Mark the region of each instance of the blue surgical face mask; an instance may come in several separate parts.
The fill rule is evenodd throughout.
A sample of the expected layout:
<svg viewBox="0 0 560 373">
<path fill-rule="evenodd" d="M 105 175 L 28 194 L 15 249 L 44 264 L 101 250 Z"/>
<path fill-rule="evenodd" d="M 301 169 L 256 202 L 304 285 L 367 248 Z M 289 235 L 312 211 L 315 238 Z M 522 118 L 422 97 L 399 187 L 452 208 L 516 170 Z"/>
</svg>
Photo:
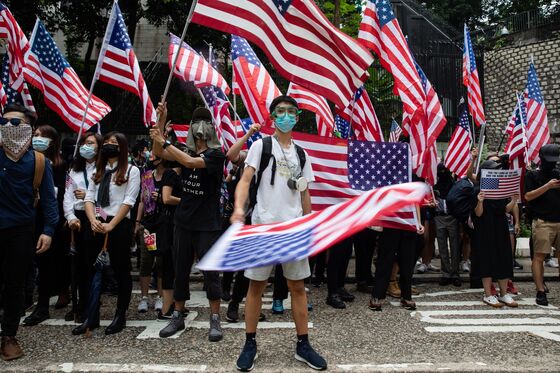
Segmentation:
<svg viewBox="0 0 560 373">
<path fill-rule="evenodd" d="M 91 160 L 92 159 L 96 156 L 97 152 L 97 149 L 89 145 L 83 145 L 79 148 L 79 152 L 81 156 L 87 160 Z"/>
<path fill-rule="evenodd" d="M 287 133 L 291 131 L 294 127 L 297 122 L 296 117 L 295 115 L 291 115 L 287 113 L 283 114 L 285 115 L 275 117 L 275 125 L 278 130 L 284 133 Z"/>
<path fill-rule="evenodd" d="M 33 149 L 37 151 L 42 152 L 46 151 L 50 145 L 51 141 L 51 139 L 45 137 L 37 136 L 32 138 L 32 143 Z"/>
</svg>

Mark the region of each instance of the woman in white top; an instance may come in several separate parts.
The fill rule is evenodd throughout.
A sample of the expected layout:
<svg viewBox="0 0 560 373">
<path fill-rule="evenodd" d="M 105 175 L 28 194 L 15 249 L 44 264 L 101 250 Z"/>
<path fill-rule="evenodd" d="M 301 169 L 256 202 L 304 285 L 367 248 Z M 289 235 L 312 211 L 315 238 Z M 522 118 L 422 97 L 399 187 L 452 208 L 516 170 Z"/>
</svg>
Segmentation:
<svg viewBox="0 0 560 373">
<path fill-rule="evenodd" d="M 74 160 L 67 176 L 63 205 L 64 216 L 70 229 L 73 231 L 75 243 L 75 269 L 79 298 L 77 306 L 78 318 L 82 323 L 85 318 L 84 314 L 88 299 L 89 287 L 94 271 L 93 265 L 98 254 L 93 246 L 93 236 L 89 222 L 85 213 L 85 198 L 89 183 L 95 171 L 99 150 L 102 144 L 102 136 L 91 132 L 86 132 L 78 141 L 79 153 Z"/>
<path fill-rule="evenodd" d="M 126 312 L 130 303 L 132 287 L 131 266 L 129 251 L 132 232 L 132 225 L 130 219 L 130 209 L 135 204 L 140 188 L 140 172 L 138 168 L 128 164 L 128 147 L 126 138 L 122 133 L 112 132 L 104 136 L 94 177 L 89 184 L 85 199 L 85 211 L 95 237 L 95 247 L 99 253 L 103 246 L 105 235 L 108 235 L 108 253 L 118 286 L 117 308 L 113 322 L 106 328 L 105 335 L 114 334 L 122 331 L 126 324 Z M 84 332 L 86 328 L 92 329 L 99 326 L 94 320 L 87 320 L 82 324 Z"/>
</svg>

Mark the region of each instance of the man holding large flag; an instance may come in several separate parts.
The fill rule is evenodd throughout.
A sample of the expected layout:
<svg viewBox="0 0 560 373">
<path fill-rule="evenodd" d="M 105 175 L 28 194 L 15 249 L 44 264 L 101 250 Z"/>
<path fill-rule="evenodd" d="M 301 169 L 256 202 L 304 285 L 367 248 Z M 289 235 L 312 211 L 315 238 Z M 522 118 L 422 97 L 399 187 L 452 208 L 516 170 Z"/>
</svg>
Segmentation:
<svg viewBox="0 0 560 373">
<path fill-rule="evenodd" d="M 254 176 L 256 175 L 257 188 L 255 205 L 252 213 L 251 220 L 253 224 L 266 224 L 287 221 L 311 213 L 311 200 L 307 183 L 315 180 L 308 154 L 292 142 L 292 130 L 298 120 L 299 108 L 297 102 L 291 96 L 280 96 L 273 100 L 270 106 L 271 117 L 274 121 L 276 130 L 273 136 L 256 141 L 250 149 L 245 162 L 246 168 L 236 190 L 234 211 L 231 219 L 233 223 L 244 223 L 246 214 L 245 207 L 249 197 L 249 190 Z M 308 321 L 307 298 L 303 280 L 311 275 L 308 260 L 304 259 L 282 264 L 283 269 L 291 294 L 293 315 L 298 339 L 295 358 L 318 370 L 326 369 L 327 363 L 311 346 L 308 340 Z M 262 295 L 273 267 L 273 265 L 245 270 L 245 276 L 251 280 L 246 300 L 246 342 L 237 362 L 237 368 L 242 371 L 252 371 L 257 354 L 256 330 L 262 304 Z"/>
</svg>

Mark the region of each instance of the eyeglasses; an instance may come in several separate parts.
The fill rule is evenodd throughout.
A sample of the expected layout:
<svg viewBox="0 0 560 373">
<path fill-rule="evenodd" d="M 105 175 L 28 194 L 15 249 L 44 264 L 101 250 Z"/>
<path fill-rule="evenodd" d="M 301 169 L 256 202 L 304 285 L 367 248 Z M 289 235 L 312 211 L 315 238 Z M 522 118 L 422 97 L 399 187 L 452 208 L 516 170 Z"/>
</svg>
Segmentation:
<svg viewBox="0 0 560 373">
<path fill-rule="evenodd" d="M 5 124 L 10 123 L 14 126 L 17 126 L 22 123 L 24 124 L 28 123 L 22 119 L 18 118 L 13 118 L 11 119 L 0 117 L 0 125 L 7 125 Z"/>
<path fill-rule="evenodd" d="M 299 114 L 302 112 L 296 108 L 292 106 L 290 107 L 276 107 L 274 111 L 274 114 L 277 116 L 282 116 L 286 114 L 287 113 L 290 115 L 294 116 Z"/>
</svg>

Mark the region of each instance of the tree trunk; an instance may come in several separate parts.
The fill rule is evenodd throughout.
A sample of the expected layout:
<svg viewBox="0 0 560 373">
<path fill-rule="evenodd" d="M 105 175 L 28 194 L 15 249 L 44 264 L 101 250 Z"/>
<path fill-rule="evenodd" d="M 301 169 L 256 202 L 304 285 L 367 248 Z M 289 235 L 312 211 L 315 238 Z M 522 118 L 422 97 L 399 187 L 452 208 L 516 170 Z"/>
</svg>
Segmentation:
<svg viewBox="0 0 560 373">
<path fill-rule="evenodd" d="M 96 38 L 95 36 L 90 36 L 89 40 L 88 41 L 88 46 L 85 54 L 84 61 L 84 65 L 83 72 L 84 76 L 86 79 L 86 81 L 91 81 L 90 78 L 90 72 L 91 58 L 95 44 Z"/>
<path fill-rule="evenodd" d="M 338 28 L 339 26 L 340 28 L 340 0 L 334 0 L 334 4 L 333 21 L 334 26 Z"/>
</svg>

